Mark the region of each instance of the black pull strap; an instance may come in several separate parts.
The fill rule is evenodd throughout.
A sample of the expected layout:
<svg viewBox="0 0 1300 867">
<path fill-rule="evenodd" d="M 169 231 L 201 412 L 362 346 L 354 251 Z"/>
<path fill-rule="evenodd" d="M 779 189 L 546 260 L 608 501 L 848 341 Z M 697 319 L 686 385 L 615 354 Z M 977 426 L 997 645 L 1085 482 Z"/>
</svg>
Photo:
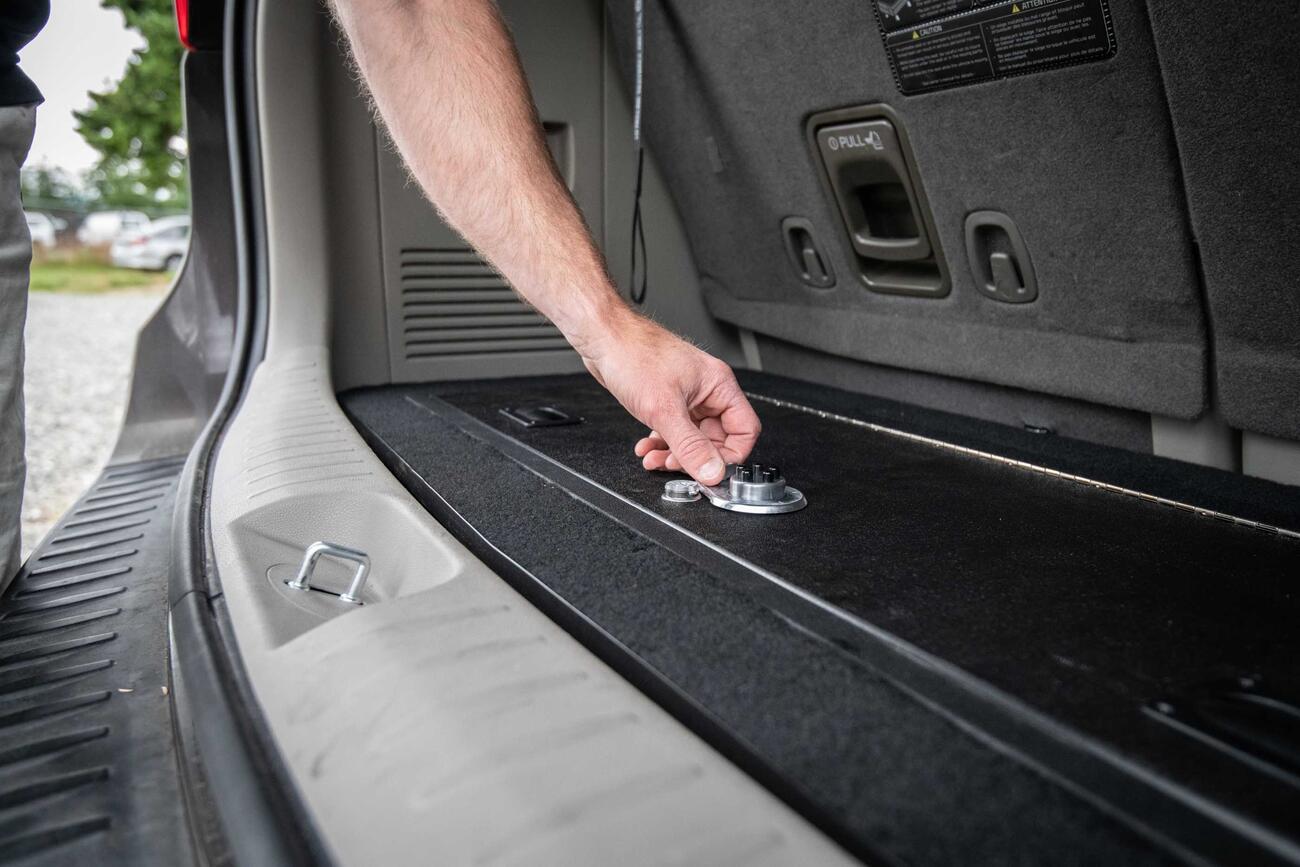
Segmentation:
<svg viewBox="0 0 1300 867">
<path fill-rule="evenodd" d="M 637 164 L 632 223 L 630 272 L 629 283 L 630 299 L 637 305 L 643 304 L 646 296 L 648 279 L 648 263 L 646 259 L 645 239 L 641 208 L 641 200 L 644 154 L 643 148 L 637 147 Z M 638 258 L 641 262 L 640 283 L 637 282 L 637 270 Z"/>
<path fill-rule="evenodd" d="M 644 58 L 644 0 L 635 0 L 635 71 L 633 141 L 636 153 L 636 169 L 631 236 L 629 295 L 632 302 L 638 305 L 644 304 L 648 286 L 648 264 L 641 206 L 644 166 L 644 148 L 642 138 L 642 117 Z M 638 283 L 638 262 L 640 262 L 640 278 Z"/>
</svg>

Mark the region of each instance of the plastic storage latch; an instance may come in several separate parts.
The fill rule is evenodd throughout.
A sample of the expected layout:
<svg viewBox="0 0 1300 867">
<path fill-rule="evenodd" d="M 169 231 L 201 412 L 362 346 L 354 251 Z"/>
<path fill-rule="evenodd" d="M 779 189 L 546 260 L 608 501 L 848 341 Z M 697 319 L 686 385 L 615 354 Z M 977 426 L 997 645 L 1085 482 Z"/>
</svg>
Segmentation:
<svg viewBox="0 0 1300 867">
<path fill-rule="evenodd" d="M 822 253 L 815 239 L 811 222 L 807 218 L 791 216 L 784 219 L 781 226 L 786 252 L 793 268 L 803 283 L 814 288 L 825 289 L 835 285 L 836 279 L 830 263 Z"/>
<path fill-rule="evenodd" d="M 965 221 L 965 238 L 968 259 L 976 287 L 982 294 L 1000 302 L 1018 304 L 1034 301 L 1038 296 L 1038 288 L 1027 248 L 1014 222 L 1005 214 L 993 211 L 978 211 L 970 214 Z"/>
</svg>

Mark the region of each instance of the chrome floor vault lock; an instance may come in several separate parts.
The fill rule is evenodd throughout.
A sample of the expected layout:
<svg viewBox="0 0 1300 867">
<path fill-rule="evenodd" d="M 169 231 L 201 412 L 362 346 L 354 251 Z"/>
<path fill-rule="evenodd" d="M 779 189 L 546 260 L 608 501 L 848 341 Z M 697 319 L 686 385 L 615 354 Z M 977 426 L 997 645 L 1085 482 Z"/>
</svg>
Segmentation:
<svg viewBox="0 0 1300 867">
<path fill-rule="evenodd" d="M 774 466 L 755 463 L 730 467 L 727 479 L 720 485 L 709 487 L 690 480 L 674 480 L 667 482 L 661 498 L 667 502 L 680 503 L 692 502 L 706 496 L 714 506 L 727 510 L 751 514 L 773 514 L 797 511 L 807 506 L 807 500 L 799 490 L 788 485 L 780 469 Z"/>
</svg>

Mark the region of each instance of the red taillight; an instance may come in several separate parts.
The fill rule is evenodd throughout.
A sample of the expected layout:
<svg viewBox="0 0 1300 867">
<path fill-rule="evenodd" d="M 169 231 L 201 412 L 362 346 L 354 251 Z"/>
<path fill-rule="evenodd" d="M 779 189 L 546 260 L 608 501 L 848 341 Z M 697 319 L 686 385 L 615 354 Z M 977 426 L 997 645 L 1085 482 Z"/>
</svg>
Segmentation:
<svg viewBox="0 0 1300 867">
<path fill-rule="evenodd" d="M 189 0 L 175 0 L 175 12 L 177 23 L 179 39 L 186 49 L 191 51 L 195 50 L 190 38 L 189 17 Z"/>
</svg>

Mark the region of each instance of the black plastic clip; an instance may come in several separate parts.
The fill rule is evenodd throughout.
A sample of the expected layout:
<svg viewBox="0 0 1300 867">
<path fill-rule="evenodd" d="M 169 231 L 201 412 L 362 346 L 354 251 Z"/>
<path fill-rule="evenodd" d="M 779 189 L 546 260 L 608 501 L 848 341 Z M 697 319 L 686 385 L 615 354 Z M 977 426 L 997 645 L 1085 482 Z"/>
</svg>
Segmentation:
<svg viewBox="0 0 1300 867">
<path fill-rule="evenodd" d="M 554 427 L 577 424 L 584 420 L 580 417 L 574 416 L 554 406 L 546 405 L 545 406 L 504 408 L 498 411 L 512 421 L 526 428 Z"/>
</svg>

